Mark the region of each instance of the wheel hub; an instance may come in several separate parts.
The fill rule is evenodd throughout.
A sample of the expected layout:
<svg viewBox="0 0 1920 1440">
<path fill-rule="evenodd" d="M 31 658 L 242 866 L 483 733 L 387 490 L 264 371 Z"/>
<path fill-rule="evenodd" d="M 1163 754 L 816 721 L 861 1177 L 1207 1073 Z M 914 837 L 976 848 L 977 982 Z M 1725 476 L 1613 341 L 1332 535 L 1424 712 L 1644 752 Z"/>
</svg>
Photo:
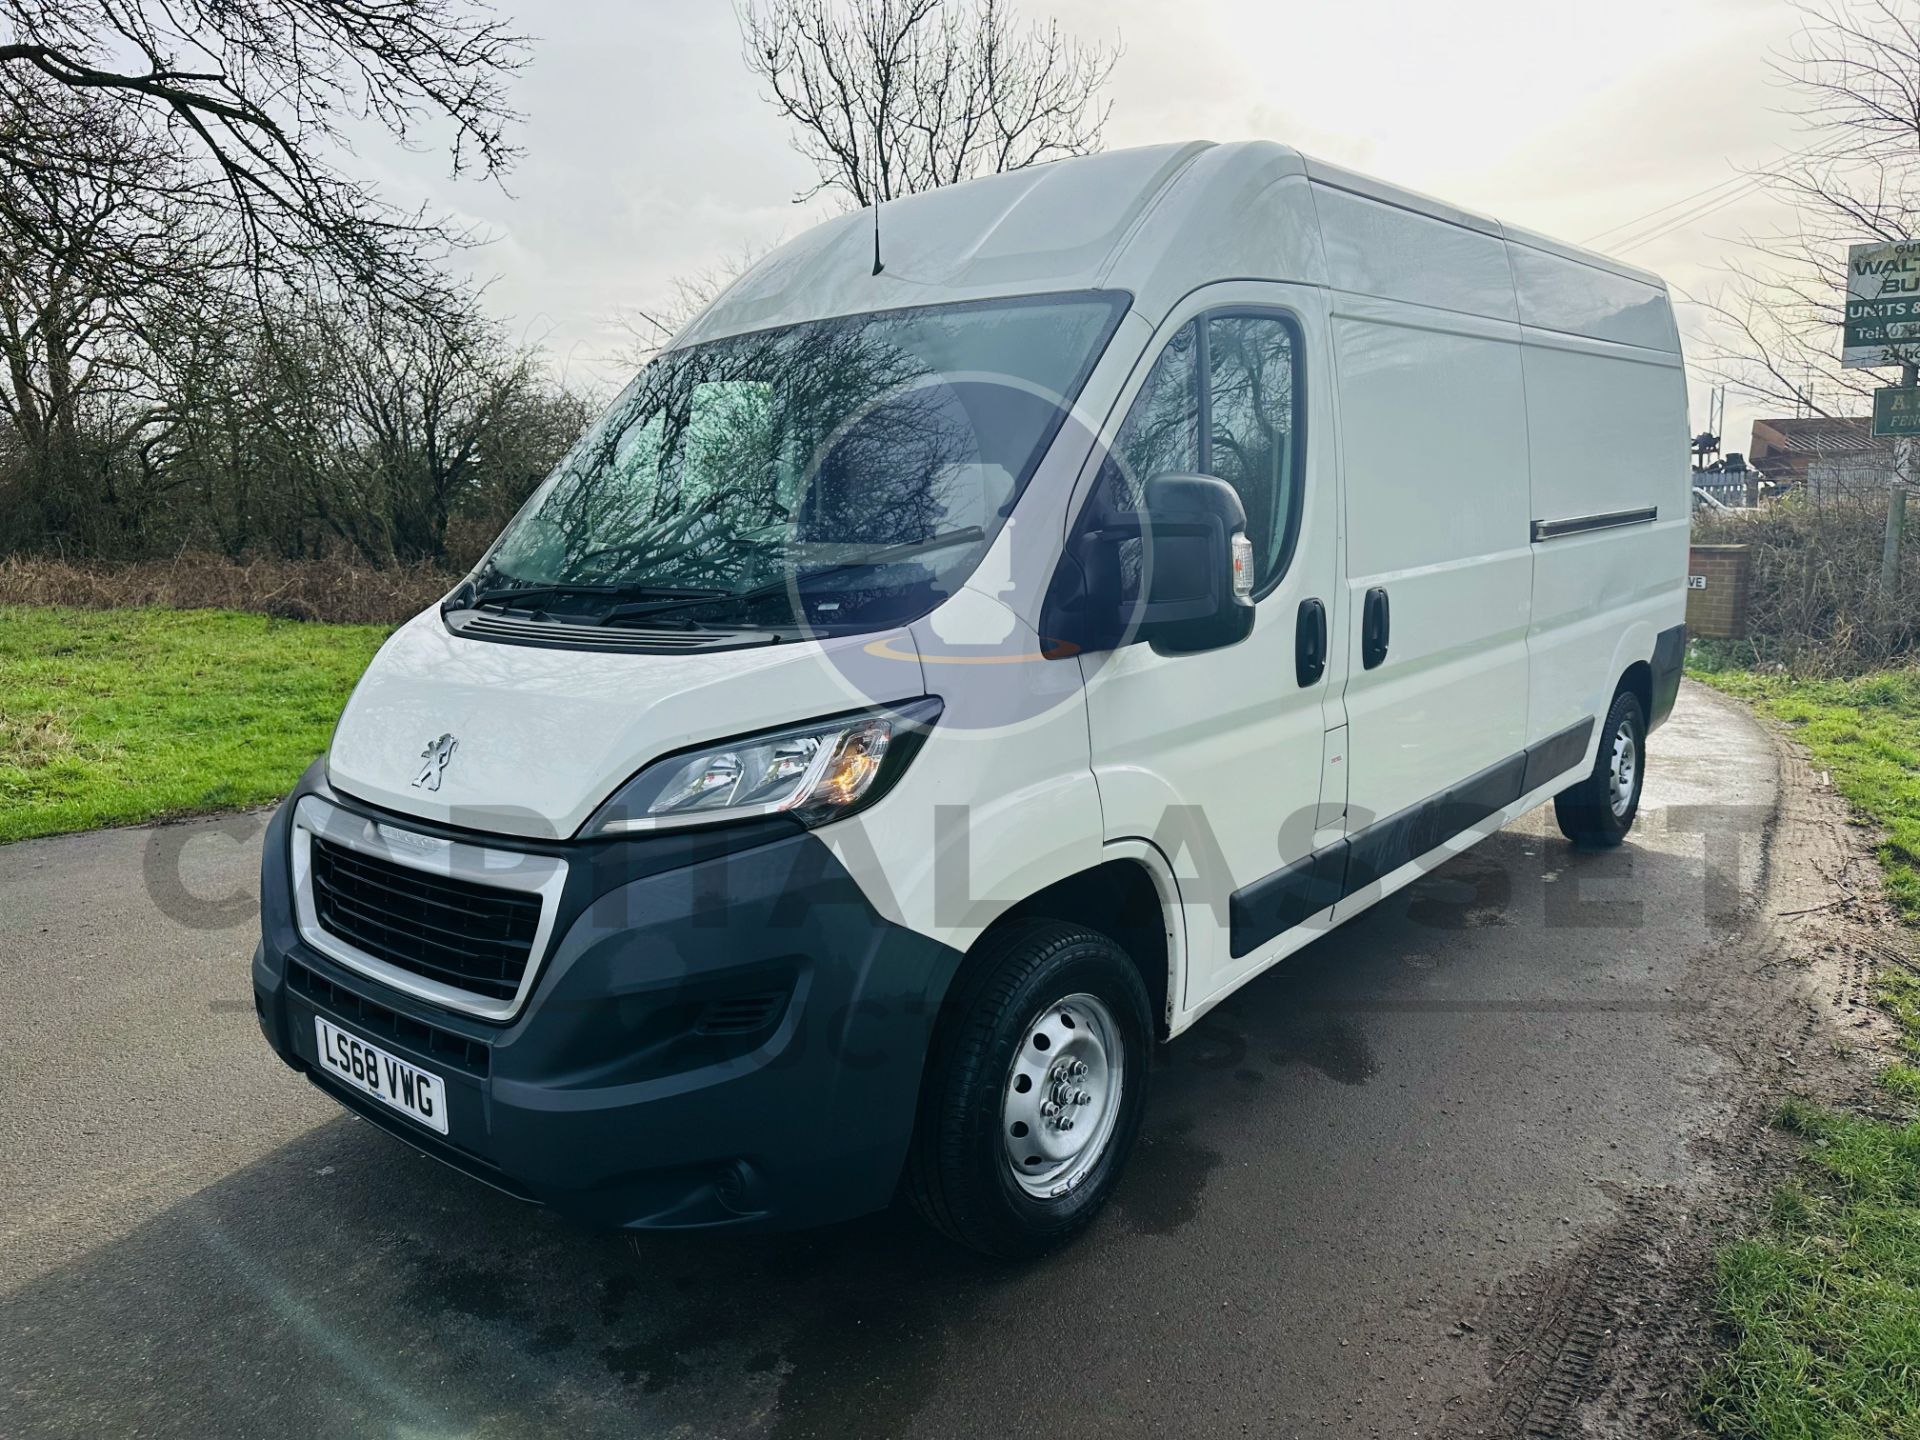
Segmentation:
<svg viewBox="0 0 1920 1440">
<path fill-rule="evenodd" d="M 1613 739 L 1610 763 L 1609 801 L 1615 817 L 1624 817 L 1633 799 L 1638 763 L 1636 738 L 1631 720 L 1625 720 L 1618 728 Z"/>
<path fill-rule="evenodd" d="M 1087 1176 L 1102 1155 L 1114 1128 L 1124 1076 L 1123 1054 L 1118 1028 L 1108 1007 L 1094 995 L 1074 994 L 1039 1011 L 1027 1026 L 1008 1073 L 1000 1118 L 1006 1162 L 1020 1188 L 1040 1199 L 1069 1192 Z"/>
</svg>

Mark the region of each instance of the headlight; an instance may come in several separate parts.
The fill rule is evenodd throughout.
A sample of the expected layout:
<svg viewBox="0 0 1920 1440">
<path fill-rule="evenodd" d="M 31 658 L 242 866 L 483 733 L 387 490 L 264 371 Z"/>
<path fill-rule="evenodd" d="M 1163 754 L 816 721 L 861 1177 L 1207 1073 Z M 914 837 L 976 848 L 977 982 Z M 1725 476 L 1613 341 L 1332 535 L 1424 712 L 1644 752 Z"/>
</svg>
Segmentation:
<svg viewBox="0 0 1920 1440">
<path fill-rule="evenodd" d="M 606 836 L 787 814 L 810 827 L 848 815 L 879 798 L 894 782 L 942 709 L 939 700 L 927 698 L 746 737 L 669 756 L 646 767 L 618 789 L 580 832 L 583 837 Z"/>
</svg>

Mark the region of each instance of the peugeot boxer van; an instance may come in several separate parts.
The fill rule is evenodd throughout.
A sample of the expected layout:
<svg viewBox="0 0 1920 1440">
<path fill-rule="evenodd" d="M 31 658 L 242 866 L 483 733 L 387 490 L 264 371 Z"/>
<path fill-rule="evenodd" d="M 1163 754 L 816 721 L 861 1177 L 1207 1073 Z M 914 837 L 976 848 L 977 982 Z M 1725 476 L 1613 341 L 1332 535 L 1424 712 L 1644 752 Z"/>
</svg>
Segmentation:
<svg viewBox="0 0 1920 1440">
<path fill-rule="evenodd" d="M 390 638 L 267 835 L 254 985 L 262 1030 L 286 1062 L 365 1120 L 500 1190 L 614 1227 L 800 1226 L 851 1217 L 905 1195 L 938 1229 L 984 1252 L 1029 1254 L 1081 1230 L 1116 1186 L 1146 1107 L 1152 1052 L 1256 975 L 1545 801 L 1576 845 L 1618 845 L 1635 821 L 1649 745 L 1679 686 L 1689 498 L 1684 373 L 1667 291 L 1657 277 L 1264 143 L 1190 144 L 1100 154 L 979 180 L 830 220 L 754 265 L 633 380 L 453 593 Z"/>
</svg>

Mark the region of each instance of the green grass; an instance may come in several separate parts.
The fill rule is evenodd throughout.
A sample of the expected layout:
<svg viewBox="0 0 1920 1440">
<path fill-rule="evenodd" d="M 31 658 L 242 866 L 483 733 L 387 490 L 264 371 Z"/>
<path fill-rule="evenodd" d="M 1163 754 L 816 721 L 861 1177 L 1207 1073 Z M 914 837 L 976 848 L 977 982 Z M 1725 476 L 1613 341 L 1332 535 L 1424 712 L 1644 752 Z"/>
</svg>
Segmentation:
<svg viewBox="0 0 1920 1440">
<path fill-rule="evenodd" d="M 1702 1388 L 1703 1415 L 1718 1434 L 1768 1440 L 1920 1440 L 1920 1123 L 1830 1112 L 1796 1099 L 1782 1106 L 1775 1123 L 1807 1144 L 1804 1182 L 1775 1192 L 1762 1233 L 1728 1246 L 1717 1257 L 1717 1307 L 1735 1339 Z M 1920 924 L 1920 671 L 1891 671 L 1849 680 L 1810 681 L 1707 666 L 1696 667 L 1696 677 L 1751 702 L 1759 712 L 1789 725 L 1857 814 L 1884 834 L 1878 850 L 1889 896 L 1908 924 Z M 1920 976 L 1890 967 L 1879 979 L 1879 998 L 1901 1027 L 1908 1050 L 1920 1061 Z M 1920 1105 L 1920 1065 L 1894 1064 L 1879 1076 L 1888 1109 Z"/>
<path fill-rule="evenodd" d="M 1723 1435 L 1745 1437 L 1844 1437 L 1849 1440 L 1920 1440 L 1920 1129 L 1799 1106 L 1781 1115 L 1780 1124 L 1805 1138 L 1809 1148 L 1808 1183 L 1775 1192 L 1765 1235 L 1728 1246 L 1717 1257 L 1718 1309 L 1739 1338 L 1707 1380 L 1703 1401 L 1706 1419 Z"/>
<path fill-rule="evenodd" d="M 244 807 L 280 798 L 324 747 L 352 686 L 388 632 L 387 627 L 303 624 L 231 612 L 150 610 L 86 611 L 0 605 L 0 843 L 52 834 Z"/>
</svg>

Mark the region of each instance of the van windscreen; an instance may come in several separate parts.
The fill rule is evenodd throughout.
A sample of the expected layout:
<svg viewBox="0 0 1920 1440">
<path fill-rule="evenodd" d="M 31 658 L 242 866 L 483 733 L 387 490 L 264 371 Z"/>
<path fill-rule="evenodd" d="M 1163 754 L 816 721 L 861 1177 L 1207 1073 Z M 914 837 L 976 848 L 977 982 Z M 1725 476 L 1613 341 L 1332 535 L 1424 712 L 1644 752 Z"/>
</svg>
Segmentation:
<svg viewBox="0 0 1920 1440">
<path fill-rule="evenodd" d="M 513 520 L 464 591 L 512 608 L 523 602 L 550 613 L 634 623 L 671 611 L 673 622 L 843 630 L 894 626 L 928 611 L 972 572 L 1025 485 L 1124 311 L 1124 294 L 1086 292 L 860 314 L 714 340 L 661 354 L 636 377 Z"/>
</svg>

